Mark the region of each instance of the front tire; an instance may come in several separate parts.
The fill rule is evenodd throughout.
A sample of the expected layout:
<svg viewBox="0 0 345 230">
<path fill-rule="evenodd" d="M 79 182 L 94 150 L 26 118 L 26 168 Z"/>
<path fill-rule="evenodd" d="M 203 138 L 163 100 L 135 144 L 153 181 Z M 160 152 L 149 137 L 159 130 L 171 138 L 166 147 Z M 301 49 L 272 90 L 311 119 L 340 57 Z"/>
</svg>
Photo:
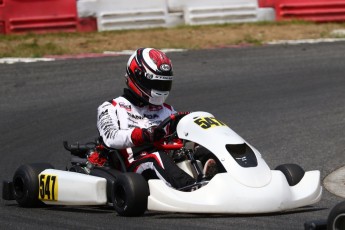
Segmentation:
<svg viewBox="0 0 345 230">
<path fill-rule="evenodd" d="M 126 173 L 119 175 L 115 182 L 113 191 L 112 195 L 112 199 L 114 207 L 118 214 L 122 216 L 138 216 L 143 215 L 147 208 L 147 203 L 149 192 L 148 184 L 144 178 L 140 174 L 132 173 Z"/>
<path fill-rule="evenodd" d="M 34 163 L 20 166 L 16 171 L 13 178 L 14 194 L 15 199 L 20 206 L 27 207 L 38 207 L 44 204 L 39 199 L 39 182 L 38 175 L 46 169 L 52 169 L 54 168 L 51 164 L 47 163 Z"/>
<path fill-rule="evenodd" d="M 305 172 L 303 169 L 303 168 L 296 164 L 284 164 L 276 167 L 275 170 L 278 170 L 282 172 L 285 176 L 289 185 L 292 186 L 296 185 L 297 184 L 301 181 L 304 176 Z"/>
<path fill-rule="evenodd" d="M 334 206 L 336 207 L 332 208 L 331 212 L 329 213 L 327 225 L 327 229 L 332 230 L 341 230 L 345 229 L 345 201 L 344 201 Z"/>
</svg>

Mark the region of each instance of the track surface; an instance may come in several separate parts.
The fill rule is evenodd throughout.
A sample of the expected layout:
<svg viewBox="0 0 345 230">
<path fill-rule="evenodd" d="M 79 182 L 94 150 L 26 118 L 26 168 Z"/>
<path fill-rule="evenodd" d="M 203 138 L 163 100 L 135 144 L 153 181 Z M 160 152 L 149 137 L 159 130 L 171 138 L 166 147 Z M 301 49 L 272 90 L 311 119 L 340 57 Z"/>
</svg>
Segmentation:
<svg viewBox="0 0 345 230">
<path fill-rule="evenodd" d="M 328 44 L 287 46 L 273 46 L 195 51 L 169 54 L 174 64 L 176 78 L 169 102 L 182 111 L 209 111 L 230 126 L 260 151 L 272 169 L 282 163 L 298 163 L 307 170 L 320 169 L 323 177 L 345 164 L 345 43 Z M 63 169 L 69 160 L 69 156 L 62 146 L 62 140 L 77 141 L 91 141 L 97 136 L 96 124 L 96 108 L 100 103 L 122 93 L 124 69 L 128 56 L 61 61 L 26 64 L 0 65 L 0 115 L 1 145 L 0 180 L 11 178 L 15 170 L 20 164 L 35 162 L 51 162 L 56 168 Z M 316 205 L 289 212 L 264 215 L 202 215 L 147 212 L 143 217 L 135 218 L 119 217 L 111 208 L 87 207 L 72 207 L 26 209 L 18 207 L 15 202 L 0 200 L 0 225 L 2 229 L 139 229 L 303 229 L 303 223 L 307 220 L 326 218 L 329 209 L 342 199 L 325 191 L 322 200 Z"/>
</svg>

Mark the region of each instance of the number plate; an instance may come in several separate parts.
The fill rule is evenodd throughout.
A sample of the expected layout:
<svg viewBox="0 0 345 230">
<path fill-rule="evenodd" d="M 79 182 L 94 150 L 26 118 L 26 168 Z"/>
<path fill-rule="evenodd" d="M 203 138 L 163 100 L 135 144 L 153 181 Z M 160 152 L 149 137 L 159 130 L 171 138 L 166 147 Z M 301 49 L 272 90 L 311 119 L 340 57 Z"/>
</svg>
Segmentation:
<svg viewBox="0 0 345 230">
<path fill-rule="evenodd" d="M 57 201 L 58 199 L 58 179 L 56 175 L 42 174 L 40 174 L 39 177 L 39 198 L 40 200 L 53 201 Z"/>
<path fill-rule="evenodd" d="M 213 127 L 226 126 L 223 122 L 220 121 L 213 117 L 200 117 L 193 121 L 197 124 L 197 125 L 204 129 L 208 129 Z"/>
</svg>

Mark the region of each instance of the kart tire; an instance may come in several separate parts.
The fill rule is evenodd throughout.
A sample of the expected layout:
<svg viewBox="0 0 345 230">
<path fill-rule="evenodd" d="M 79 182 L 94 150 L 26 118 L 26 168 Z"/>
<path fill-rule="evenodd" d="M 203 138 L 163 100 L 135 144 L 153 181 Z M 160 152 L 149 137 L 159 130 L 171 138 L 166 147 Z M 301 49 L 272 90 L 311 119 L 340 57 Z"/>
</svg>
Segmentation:
<svg viewBox="0 0 345 230">
<path fill-rule="evenodd" d="M 147 208 L 147 203 L 149 192 L 148 184 L 146 180 L 139 174 L 129 172 L 131 173 L 124 173 L 119 175 L 115 182 L 114 187 L 112 194 L 112 199 L 114 208 L 120 216 L 139 216 L 143 215 Z"/>
<path fill-rule="evenodd" d="M 304 176 L 305 172 L 299 165 L 295 164 L 283 164 L 276 167 L 275 170 L 278 170 L 282 172 L 285 176 L 289 185 L 292 186 L 293 186 L 299 183 Z"/>
<path fill-rule="evenodd" d="M 39 182 L 38 175 L 46 169 L 52 169 L 54 168 L 51 164 L 47 163 L 35 163 L 31 164 L 21 165 L 16 171 L 13 178 L 14 194 L 15 199 L 20 206 L 25 207 L 38 207 L 43 205 L 44 203 L 39 200 Z"/>
<path fill-rule="evenodd" d="M 329 214 L 327 224 L 327 229 L 330 230 L 341 230 L 345 229 L 345 201 L 338 203 L 337 205 L 333 207 Z"/>
</svg>

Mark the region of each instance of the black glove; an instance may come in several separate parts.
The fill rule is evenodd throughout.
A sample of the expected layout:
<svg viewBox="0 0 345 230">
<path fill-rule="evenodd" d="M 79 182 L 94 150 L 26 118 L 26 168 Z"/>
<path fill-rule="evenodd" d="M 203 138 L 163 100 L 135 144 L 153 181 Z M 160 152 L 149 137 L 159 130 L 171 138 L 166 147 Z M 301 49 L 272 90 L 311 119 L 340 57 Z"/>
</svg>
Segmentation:
<svg viewBox="0 0 345 230">
<path fill-rule="evenodd" d="M 166 134 L 167 133 L 163 130 L 165 129 L 157 129 L 157 126 L 153 126 L 147 129 L 142 129 L 142 137 L 145 143 L 153 143 L 153 142 L 161 140 Z"/>
</svg>

